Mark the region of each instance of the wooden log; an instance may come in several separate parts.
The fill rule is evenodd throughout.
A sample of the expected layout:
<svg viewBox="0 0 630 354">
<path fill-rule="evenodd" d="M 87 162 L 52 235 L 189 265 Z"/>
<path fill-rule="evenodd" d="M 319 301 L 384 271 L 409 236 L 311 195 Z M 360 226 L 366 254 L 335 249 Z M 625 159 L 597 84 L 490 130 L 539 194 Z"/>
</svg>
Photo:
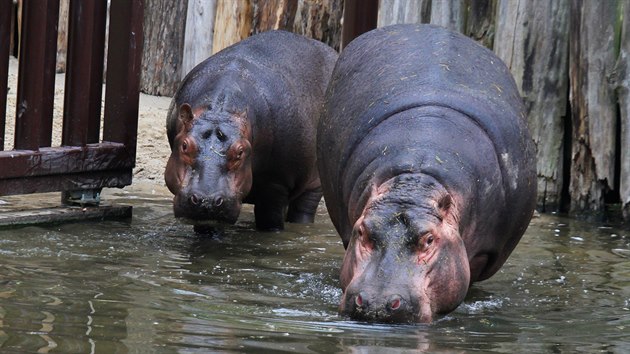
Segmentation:
<svg viewBox="0 0 630 354">
<path fill-rule="evenodd" d="M 183 61 L 181 73 L 181 79 L 199 63 L 209 57 L 212 53 L 214 31 L 217 1 L 215 0 L 189 0 L 188 3 L 184 41 Z"/>
<path fill-rule="evenodd" d="M 433 1 L 431 5 L 431 23 L 456 31 L 463 33 L 465 27 L 466 9 L 465 0 L 440 0 L 438 1 Z"/>
<path fill-rule="evenodd" d="M 184 42 L 184 31 L 188 6 L 188 1 L 152 0 L 146 0 L 144 16 L 144 47 L 142 59 L 142 66 L 141 91 L 153 95 L 161 95 L 172 96 L 175 92 L 180 81 L 182 66 L 182 57 Z"/>
<path fill-rule="evenodd" d="M 569 0 L 550 1 L 544 0 L 500 0 L 498 6 L 498 11 L 494 51 L 509 67 L 521 92 L 527 109 L 529 128 L 537 149 L 538 195 L 538 206 L 544 211 L 556 211 L 560 208 L 563 183 L 564 122 L 568 100 L 568 75 L 567 66 L 568 58 Z"/>
<path fill-rule="evenodd" d="M 613 73 L 616 61 L 615 30 L 618 21 L 617 10 L 617 1 L 611 0 L 593 2 L 589 1 L 576 0 L 571 3 L 570 55 L 569 75 L 571 93 L 570 97 L 572 120 L 572 155 L 571 178 L 569 191 L 571 198 L 571 212 L 603 211 L 605 192 L 614 189 L 615 184 L 616 102 L 614 88 L 609 83 L 609 79 Z"/>
<path fill-rule="evenodd" d="M 395 24 L 400 24 L 409 23 L 413 24 L 422 23 L 429 23 L 431 19 L 431 0 L 381 0 L 379 6 L 378 23 L 378 27 L 382 27 Z"/>
<path fill-rule="evenodd" d="M 622 0 L 620 9 L 623 20 L 620 36 L 620 52 L 617 61 L 617 69 L 616 84 L 619 101 L 619 109 L 620 115 L 619 119 L 620 127 L 620 159 L 620 198 L 623 214 L 625 220 L 630 220 L 630 3 Z"/>
<path fill-rule="evenodd" d="M 217 0 L 217 4 L 213 43 L 213 54 L 220 50 L 248 37 L 251 31 L 253 13 L 250 1 L 244 0 Z"/>
<path fill-rule="evenodd" d="M 322 41 L 338 51 L 340 50 L 341 34 L 341 20 L 343 12 L 343 0 L 298 0 L 297 8 L 292 31 L 299 34 Z"/>
</svg>

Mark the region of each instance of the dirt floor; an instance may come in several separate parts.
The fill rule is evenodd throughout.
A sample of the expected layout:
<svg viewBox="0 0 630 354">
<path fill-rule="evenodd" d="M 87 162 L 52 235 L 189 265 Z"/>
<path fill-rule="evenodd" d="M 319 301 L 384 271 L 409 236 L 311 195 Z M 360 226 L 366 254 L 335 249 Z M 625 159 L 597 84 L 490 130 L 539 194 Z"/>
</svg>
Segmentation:
<svg viewBox="0 0 630 354">
<path fill-rule="evenodd" d="M 143 183 L 148 182 L 164 186 L 163 173 L 170 151 L 166 135 L 165 121 L 171 98 L 167 97 L 159 97 L 141 94 L 140 98 L 137 155 L 133 182 Z M 8 83 L 9 89 L 7 100 L 7 119 L 5 139 L 5 150 L 12 150 L 17 86 L 18 64 L 17 59 L 11 57 Z M 63 93 L 65 82 L 65 74 L 57 74 L 55 81 L 55 95 L 52 146 L 59 146 L 61 141 L 61 128 L 63 113 Z"/>
</svg>

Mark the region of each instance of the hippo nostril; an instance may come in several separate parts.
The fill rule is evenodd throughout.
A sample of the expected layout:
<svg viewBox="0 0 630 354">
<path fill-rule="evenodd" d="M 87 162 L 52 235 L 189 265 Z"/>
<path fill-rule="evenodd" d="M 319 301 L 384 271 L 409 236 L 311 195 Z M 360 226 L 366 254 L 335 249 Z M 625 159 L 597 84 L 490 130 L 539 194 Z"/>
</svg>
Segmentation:
<svg viewBox="0 0 630 354">
<path fill-rule="evenodd" d="M 200 204 L 201 200 L 196 194 L 192 194 L 189 199 L 191 204 L 196 205 Z"/>
<path fill-rule="evenodd" d="M 390 310 L 396 310 L 400 308 L 401 306 L 401 297 L 398 295 L 393 295 L 391 296 L 390 296 L 387 303 Z"/>
<path fill-rule="evenodd" d="M 213 205 L 216 207 L 218 207 L 222 205 L 223 203 L 223 198 L 219 197 L 216 197 L 213 202 Z"/>
<path fill-rule="evenodd" d="M 368 305 L 366 294 L 363 292 L 358 293 L 355 298 L 355 303 L 357 307 L 362 308 L 367 307 Z"/>
</svg>

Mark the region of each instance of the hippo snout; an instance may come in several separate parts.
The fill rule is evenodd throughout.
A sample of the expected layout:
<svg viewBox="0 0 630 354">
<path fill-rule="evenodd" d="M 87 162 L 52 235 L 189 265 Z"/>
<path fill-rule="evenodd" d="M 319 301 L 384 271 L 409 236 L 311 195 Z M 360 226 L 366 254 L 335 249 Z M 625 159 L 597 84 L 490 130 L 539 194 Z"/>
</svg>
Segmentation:
<svg viewBox="0 0 630 354">
<path fill-rule="evenodd" d="M 390 323 L 409 323 L 417 321 L 415 314 L 420 313 L 414 307 L 411 302 L 409 296 L 404 296 L 396 293 L 375 295 L 367 291 L 361 291 L 353 293 L 347 293 L 345 299 L 345 306 L 342 312 L 346 315 L 355 320 L 364 321 Z"/>
<path fill-rule="evenodd" d="M 207 194 L 197 191 L 192 191 L 188 193 L 180 193 L 175 197 L 174 204 L 174 213 L 175 217 L 192 219 L 194 221 L 216 221 L 234 224 L 237 220 L 240 213 L 241 203 L 237 198 L 234 198 L 222 193 Z"/>
</svg>

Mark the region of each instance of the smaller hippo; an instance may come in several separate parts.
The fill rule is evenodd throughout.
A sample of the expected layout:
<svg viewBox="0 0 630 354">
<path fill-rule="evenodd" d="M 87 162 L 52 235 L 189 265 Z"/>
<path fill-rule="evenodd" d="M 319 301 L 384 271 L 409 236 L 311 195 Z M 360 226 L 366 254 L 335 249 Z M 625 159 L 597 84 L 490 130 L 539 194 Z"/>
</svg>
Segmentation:
<svg viewBox="0 0 630 354">
<path fill-rule="evenodd" d="M 453 311 L 463 300 L 471 283 L 489 278 L 503 265 L 527 228 L 536 202 L 535 150 L 527 128 L 523 103 L 513 79 L 504 63 L 490 51 L 463 35 L 432 25 L 397 25 L 374 30 L 360 36 L 344 48 L 332 74 L 318 131 L 318 163 L 324 196 L 330 216 L 346 247 L 340 278 L 344 292 L 340 307 L 341 312 L 355 319 L 384 322 L 431 322 L 437 315 Z"/>
<path fill-rule="evenodd" d="M 165 169 L 165 182 L 174 196 L 174 216 L 192 220 L 197 230 L 208 221 L 236 223 L 243 202 L 254 204 L 256 227 L 262 230 L 282 230 L 285 221 L 303 223 L 312 222 L 322 194 L 316 165 L 315 134 L 325 92 L 337 55 L 333 49 L 320 42 L 284 31 L 270 31 L 250 37 L 215 54 L 198 65 L 184 78 L 172 101 L 166 122 L 168 138 L 172 153 Z"/>
</svg>

